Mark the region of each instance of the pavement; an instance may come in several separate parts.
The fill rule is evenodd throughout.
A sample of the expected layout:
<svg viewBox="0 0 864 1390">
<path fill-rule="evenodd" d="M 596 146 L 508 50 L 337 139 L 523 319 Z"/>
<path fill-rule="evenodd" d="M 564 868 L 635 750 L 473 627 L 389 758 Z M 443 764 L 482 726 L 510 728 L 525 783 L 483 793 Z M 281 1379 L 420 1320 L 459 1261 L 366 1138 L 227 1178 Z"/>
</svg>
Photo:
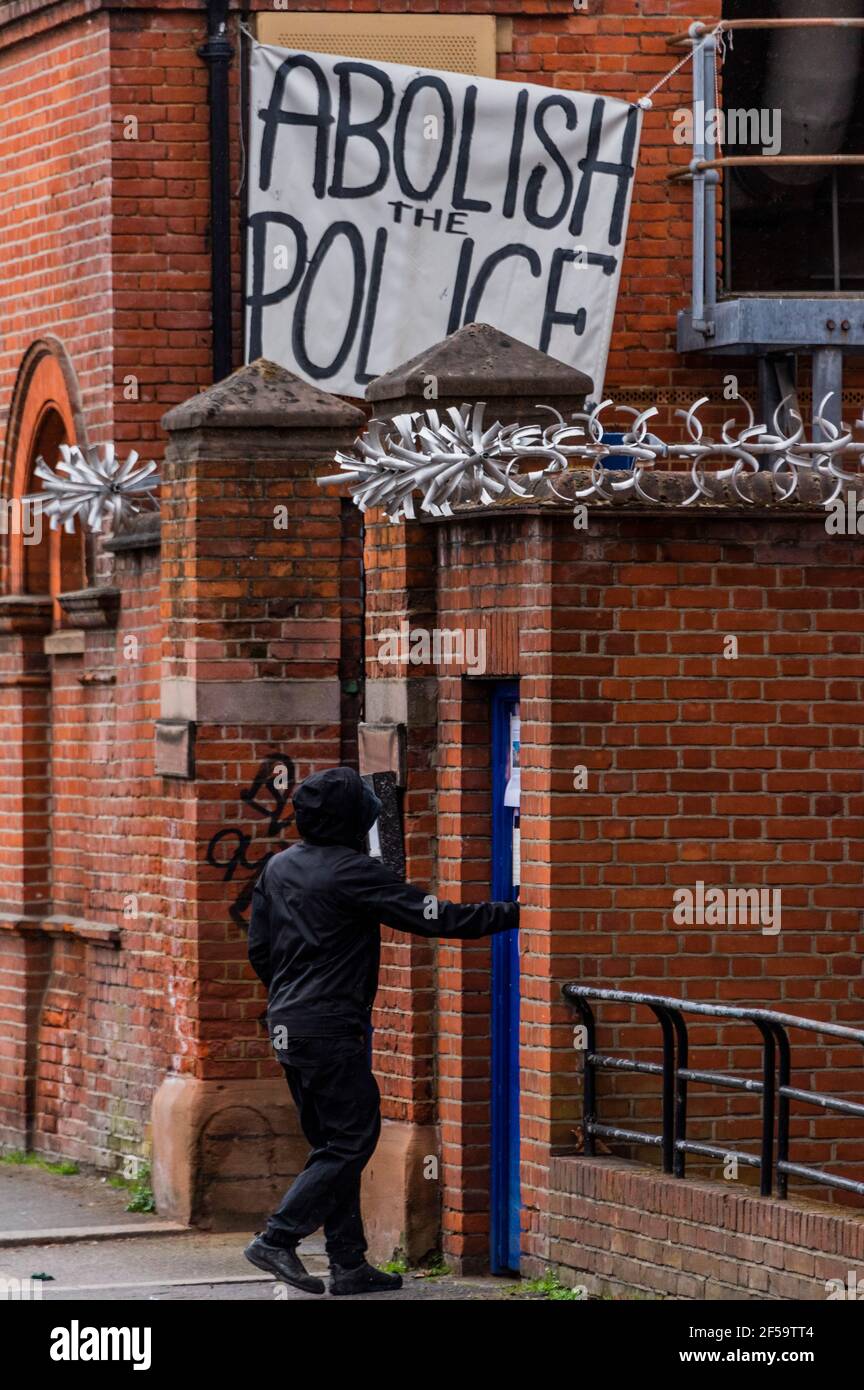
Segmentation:
<svg viewBox="0 0 864 1390">
<path fill-rule="evenodd" d="M 0 1163 L 0 1289 L 11 1287 L 2 1280 L 27 1281 L 27 1297 L 56 1301 L 320 1301 L 320 1296 L 305 1294 L 258 1271 L 245 1260 L 242 1252 L 252 1233 L 208 1233 L 162 1220 L 157 1214 L 126 1212 L 127 1195 L 95 1174 L 59 1175 L 33 1167 Z M 515 1279 L 434 1277 L 408 1272 L 398 1293 L 358 1295 L 365 1301 L 487 1301 L 514 1297 Z M 299 1247 L 309 1271 L 326 1277 L 327 1263 L 321 1238 L 317 1235 Z"/>
</svg>

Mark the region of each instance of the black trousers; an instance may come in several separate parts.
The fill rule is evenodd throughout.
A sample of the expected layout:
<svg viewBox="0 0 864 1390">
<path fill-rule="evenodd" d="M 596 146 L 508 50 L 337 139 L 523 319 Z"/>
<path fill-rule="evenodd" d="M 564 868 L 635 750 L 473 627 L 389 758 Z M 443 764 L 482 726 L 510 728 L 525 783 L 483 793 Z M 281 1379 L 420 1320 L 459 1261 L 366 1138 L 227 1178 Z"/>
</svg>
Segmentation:
<svg viewBox="0 0 864 1390">
<path fill-rule="evenodd" d="M 375 1150 L 381 1129 L 379 1089 L 370 1067 L 367 1039 L 359 1034 L 351 1037 L 303 1038 L 289 1039 L 277 1053 L 299 1112 L 301 1127 L 312 1148 L 305 1167 L 289 1188 L 276 1211 L 269 1217 L 264 1237 L 280 1245 L 293 1245 L 323 1225 L 328 1256 L 338 1264 L 359 1264 L 367 1248 L 360 1210 L 361 1173 Z"/>
</svg>

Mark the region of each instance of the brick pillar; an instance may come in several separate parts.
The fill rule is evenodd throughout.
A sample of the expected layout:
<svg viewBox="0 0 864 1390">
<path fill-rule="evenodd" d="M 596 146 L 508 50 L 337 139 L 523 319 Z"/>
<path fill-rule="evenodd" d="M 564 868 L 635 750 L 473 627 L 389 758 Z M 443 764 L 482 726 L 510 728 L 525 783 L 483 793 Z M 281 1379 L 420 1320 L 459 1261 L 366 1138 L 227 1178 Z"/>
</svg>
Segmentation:
<svg viewBox="0 0 864 1390">
<path fill-rule="evenodd" d="M 292 839 L 290 803 L 292 784 L 320 767 L 336 765 L 350 740 L 359 700 L 359 517 L 336 492 L 319 488 L 314 479 L 332 468 L 333 451 L 348 446 L 365 421 L 361 412 L 269 363 L 259 360 L 169 413 L 162 507 L 162 713 L 156 728 L 156 771 L 162 774 L 167 846 L 164 887 L 176 1039 L 174 1068 L 154 1099 L 154 1177 L 160 1212 L 207 1221 L 249 1220 L 271 1206 L 305 1156 L 293 1108 L 262 1023 L 265 995 L 246 962 L 246 931 L 252 887 L 263 862 Z"/>
<path fill-rule="evenodd" d="M 48 661 L 44 651 L 44 638 L 51 628 L 52 604 L 50 597 L 20 595 L 0 598 L 0 707 L 3 733 L 0 748 L 0 1033 L 0 1142 L 25 1149 L 30 1147 L 36 1062 L 37 1007 L 47 976 L 49 953 L 46 939 L 33 929 L 37 919 L 50 910 L 50 835 L 51 697 Z"/>
<path fill-rule="evenodd" d="M 488 1268 L 489 1214 L 490 943 L 436 944 L 395 936 L 385 944 L 376 1034 L 384 1079 L 391 1148 L 402 1152 L 401 1190 L 407 1195 L 403 1228 L 424 1233 L 432 1201 L 440 1205 L 444 1248 L 450 1261 L 466 1271 Z M 403 723 L 406 747 L 405 823 L 409 876 L 455 901 L 484 900 L 491 892 L 491 782 L 487 692 L 480 681 L 464 681 L 462 672 L 378 665 L 379 633 L 406 620 L 412 628 L 454 625 L 441 609 L 437 576 L 452 560 L 448 547 L 457 522 L 409 521 L 393 526 L 379 513 L 367 518 L 367 687 L 360 748 L 386 749 L 380 726 Z M 486 325 L 472 323 L 371 384 L 366 392 L 379 417 L 487 401 L 486 423 L 533 420 L 539 403 L 555 406 L 565 416 L 581 406 L 592 385 L 587 376 Z M 542 694 L 536 646 L 522 653 L 516 641 L 497 640 L 517 633 L 512 614 L 485 613 L 492 659 L 504 651 L 512 665 L 497 660 L 488 673 L 501 677 L 522 675 L 523 727 L 531 739 L 531 701 Z M 437 1118 L 440 1137 L 441 1183 L 422 1182 L 418 1168 L 425 1153 L 437 1152 L 430 1123 Z"/>
</svg>

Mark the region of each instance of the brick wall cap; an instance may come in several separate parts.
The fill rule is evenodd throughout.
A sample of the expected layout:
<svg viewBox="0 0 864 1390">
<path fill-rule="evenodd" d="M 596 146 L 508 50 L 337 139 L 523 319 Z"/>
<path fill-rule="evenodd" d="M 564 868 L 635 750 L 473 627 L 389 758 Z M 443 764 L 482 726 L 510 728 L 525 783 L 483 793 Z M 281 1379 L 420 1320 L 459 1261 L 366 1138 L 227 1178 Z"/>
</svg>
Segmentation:
<svg viewBox="0 0 864 1390">
<path fill-rule="evenodd" d="M 592 379 L 580 371 L 487 324 L 472 322 L 388 372 L 374 379 L 367 387 L 366 396 L 369 401 L 386 401 L 409 395 L 422 396 L 427 377 L 436 377 L 438 397 L 458 395 L 470 400 L 524 395 L 529 382 L 531 392 L 541 402 L 545 396 L 585 397 L 593 388 Z"/>
<path fill-rule="evenodd" d="M 264 358 L 240 368 L 227 378 L 168 411 L 162 421 L 163 428 L 169 432 L 200 429 L 243 429 L 347 426 L 353 428 L 364 428 L 366 421 L 364 413 L 355 406 L 306 382 L 287 370 Z"/>
<path fill-rule="evenodd" d="M 576 469 L 554 485 L 562 495 L 523 499 L 509 494 L 484 505 L 472 501 L 453 505 L 451 517 L 423 514 L 420 519 L 427 524 L 440 524 L 462 517 L 507 513 L 538 514 L 553 512 L 570 512 L 575 505 L 583 505 L 592 513 L 639 516 L 690 516 L 701 515 L 759 517 L 818 517 L 824 521 L 826 502 L 834 492 L 835 480 L 802 472 L 792 498 L 785 497 L 786 479 L 779 481 L 767 470 L 742 476 L 737 481 L 741 496 L 729 481 L 715 481 L 712 495 L 684 505 L 694 489 L 691 473 L 674 470 L 657 471 L 645 481 L 644 488 L 657 496 L 657 501 L 647 501 L 633 492 L 621 492 L 609 497 L 575 495 L 591 485 L 592 475 L 589 469 Z M 852 494 L 864 498 L 864 484 L 854 479 L 843 484 L 842 495 Z M 620 480 L 621 474 L 610 473 L 610 479 Z"/>
</svg>

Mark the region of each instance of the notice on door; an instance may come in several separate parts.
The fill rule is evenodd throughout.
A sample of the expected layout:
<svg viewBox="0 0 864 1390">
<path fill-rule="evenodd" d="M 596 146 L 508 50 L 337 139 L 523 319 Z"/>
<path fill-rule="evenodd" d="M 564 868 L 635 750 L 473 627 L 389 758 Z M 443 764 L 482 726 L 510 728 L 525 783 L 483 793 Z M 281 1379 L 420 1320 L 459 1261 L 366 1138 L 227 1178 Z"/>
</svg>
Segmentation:
<svg viewBox="0 0 864 1390">
<path fill-rule="evenodd" d="M 509 729 L 509 762 L 507 779 L 504 795 L 504 806 L 518 809 L 520 804 L 520 761 L 521 727 L 519 712 L 510 714 Z"/>
<path fill-rule="evenodd" d="M 638 107 L 605 96 L 258 45 L 251 52 L 246 324 L 246 360 L 266 357 L 332 392 L 362 397 L 366 384 L 469 322 L 485 322 L 587 373 L 599 399 L 612 325 L 636 163 L 641 113 Z"/>
</svg>

